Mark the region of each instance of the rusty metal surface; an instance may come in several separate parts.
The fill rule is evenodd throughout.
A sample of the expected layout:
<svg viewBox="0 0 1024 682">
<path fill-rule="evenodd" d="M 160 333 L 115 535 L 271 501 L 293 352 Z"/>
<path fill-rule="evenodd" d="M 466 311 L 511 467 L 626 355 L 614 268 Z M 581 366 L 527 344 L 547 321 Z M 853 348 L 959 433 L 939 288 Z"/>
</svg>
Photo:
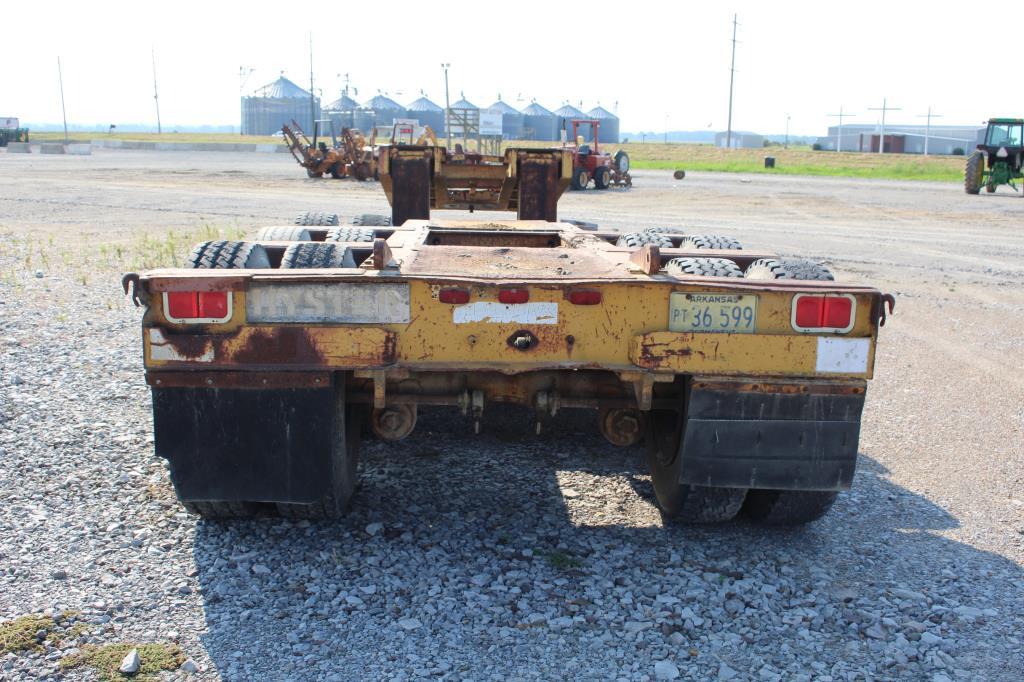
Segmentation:
<svg viewBox="0 0 1024 682">
<path fill-rule="evenodd" d="M 661 269 L 662 259 L 660 253 L 660 248 L 656 245 L 647 244 L 630 254 L 630 262 L 638 266 L 641 272 L 649 275 L 657 273 Z"/>
<path fill-rule="evenodd" d="M 147 385 L 166 388 L 241 388 L 264 389 L 300 388 L 321 388 L 332 385 L 332 373 L 327 371 L 313 372 L 290 371 L 286 372 L 244 371 L 218 370 L 220 371 L 147 371 L 146 378 Z"/>
<path fill-rule="evenodd" d="M 462 278 L 508 279 L 510 283 L 520 278 L 542 278 L 546 279 L 565 278 L 593 280 L 598 279 L 629 279 L 629 273 L 620 265 L 601 257 L 598 253 L 588 250 L 564 248 L 517 248 L 508 246 L 490 247 L 463 246 L 457 247 L 423 246 L 403 265 L 402 272 L 412 275 L 428 275 L 435 276 L 456 275 Z"/>
</svg>

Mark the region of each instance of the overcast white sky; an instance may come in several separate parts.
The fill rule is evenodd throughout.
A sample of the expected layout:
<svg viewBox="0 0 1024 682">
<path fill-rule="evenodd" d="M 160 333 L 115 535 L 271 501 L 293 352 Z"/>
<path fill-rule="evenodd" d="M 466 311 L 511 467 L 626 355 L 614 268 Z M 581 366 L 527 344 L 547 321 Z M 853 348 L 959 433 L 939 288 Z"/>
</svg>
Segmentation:
<svg viewBox="0 0 1024 682">
<path fill-rule="evenodd" d="M 436 102 L 444 103 L 441 61 L 451 62 L 450 81 L 453 102 L 462 91 L 478 106 L 488 106 L 499 95 L 518 108 L 534 99 L 552 110 L 566 101 L 617 108 L 623 131 L 726 128 L 731 15 L 739 13 L 733 128 L 782 133 L 788 113 L 793 134 L 823 134 L 841 105 L 857 115 L 851 121 L 874 122 L 883 97 L 903 111 L 890 113 L 889 122 L 919 122 L 929 106 L 944 116 L 935 123 L 975 124 L 990 116 L 1024 115 L 1019 67 L 985 48 L 992 32 L 1024 25 L 1024 3 L 1000 3 L 997 22 L 976 8 L 928 2 L 537 2 L 533 1 L 349 2 L 84 2 L 59 1 L 19 8 L 20 25 L 7 25 L 0 40 L 0 114 L 37 122 L 61 121 L 56 58 L 62 58 L 68 121 L 75 124 L 155 123 L 150 50 L 155 47 L 163 125 L 239 124 L 239 66 L 253 68 L 246 91 L 274 80 L 281 71 L 304 88 L 309 86 L 308 31 L 312 30 L 316 86 L 328 101 L 337 97 L 342 74 L 349 73 L 361 102 L 381 90 L 406 105 L 423 91 Z"/>
</svg>

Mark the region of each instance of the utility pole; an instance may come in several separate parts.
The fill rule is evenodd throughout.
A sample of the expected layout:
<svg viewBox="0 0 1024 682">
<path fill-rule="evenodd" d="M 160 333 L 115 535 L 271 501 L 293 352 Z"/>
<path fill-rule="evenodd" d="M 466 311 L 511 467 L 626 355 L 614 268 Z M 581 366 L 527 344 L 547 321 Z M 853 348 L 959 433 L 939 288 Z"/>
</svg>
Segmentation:
<svg viewBox="0 0 1024 682">
<path fill-rule="evenodd" d="M 65 145 L 68 144 L 68 135 L 66 113 L 62 77 L 62 69 L 59 55 L 57 58 L 58 68 L 59 82 L 61 98 L 62 111 L 64 130 L 64 141 Z"/>
<path fill-rule="evenodd" d="M 838 126 L 838 131 L 836 139 L 836 151 L 841 152 L 843 118 L 857 115 L 843 112 L 843 106 L 841 106 L 838 114 L 826 114 L 830 117 L 838 117 L 839 121 Z"/>
<path fill-rule="evenodd" d="M 665 123 L 664 144 L 666 144 L 667 146 L 668 140 L 667 138 L 668 134 L 668 114 L 665 114 Z"/>
<path fill-rule="evenodd" d="M 784 149 L 788 149 L 789 137 L 789 126 L 791 117 L 787 112 L 786 119 L 786 129 L 785 136 Z"/>
<path fill-rule="evenodd" d="M 153 76 L 154 82 L 154 98 L 156 110 L 156 115 L 158 127 L 158 134 L 162 134 L 162 130 L 159 109 L 159 104 L 156 73 L 155 60 L 155 48 L 152 48 L 151 51 Z"/>
<path fill-rule="evenodd" d="M 733 102 L 733 91 L 735 68 L 736 33 L 738 24 L 738 15 L 734 14 L 732 44 L 732 53 L 730 69 L 729 101 L 728 110 L 726 148 L 731 148 L 731 144 L 732 130 L 731 126 Z"/>
<path fill-rule="evenodd" d="M 887 111 L 901 111 L 901 108 L 889 107 L 887 105 L 887 98 L 883 98 L 883 106 L 880 108 L 873 108 L 869 107 L 869 110 L 882 111 L 879 147 L 878 154 L 884 154 L 885 121 Z"/>
<path fill-rule="evenodd" d="M 310 132 L 315 130 L 316 112 L 314 88 L 313 65 L 313 57 L 312 32 L 309 32 L 309 39 L 310 65 L 310 95 L 311 117 L 311 121 Z"/>
<path fill-rule="evenodd" d="M 450 121 L 450 108 L 449 87 L 448 70 L 450 66 L 450 63 L 441 63 L 441 66 L 444 72 L 445 88 L 445 120 L 446 142 L 446 147 L 450 152 L 452 145 L 452 137 Z"/>
<path fill-rule="evenodd" d="M 932 118 L 940 118 L 942 115 L 932 113 L 931 105 L 929 106 L 927 115 L 918 115 L 917 117 L 926 117 L 926 129 L 924 147 L 924 154 L 926 157 L 929 153 L 930 123 Z"/>
</svg>

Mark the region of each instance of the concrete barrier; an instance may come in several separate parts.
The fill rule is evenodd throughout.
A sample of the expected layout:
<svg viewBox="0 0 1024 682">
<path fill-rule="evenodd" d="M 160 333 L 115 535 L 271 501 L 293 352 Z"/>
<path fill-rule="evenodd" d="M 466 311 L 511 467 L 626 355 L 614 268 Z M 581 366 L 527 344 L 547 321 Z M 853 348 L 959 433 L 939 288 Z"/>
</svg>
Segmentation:
<svg viewBox="0 0 1024 682">
<path fill-rule="evenodd" d="M 40 154 L 66 154 L 65 146 L 61 143 L 42 143 L 40 146 Z"/>
<path fill-rule="evenodd" d="M 67 153 L 73 155 L 91 155 L 92 149 L 92 145 L 87 143 L 71 143 L 66 146 Z"/>
<path fill-rule="evenodd" d="M 113 139 L 95 139 L 91 141 L 93 147 L 114 149 L 135 150 L 180 151 L 242 152 L 279 153 L 287 153 L 288 149 L 284 144 L 234 143 L 202 142 L 190 143 L 168 142 L 155 142 Z"/>
<path fill-rule="evenodd" d="M 7 146 L 8 153 L 31 153 L 31 148 L 29 143 L 19 142 L 10 142 Z"/>
</svg>

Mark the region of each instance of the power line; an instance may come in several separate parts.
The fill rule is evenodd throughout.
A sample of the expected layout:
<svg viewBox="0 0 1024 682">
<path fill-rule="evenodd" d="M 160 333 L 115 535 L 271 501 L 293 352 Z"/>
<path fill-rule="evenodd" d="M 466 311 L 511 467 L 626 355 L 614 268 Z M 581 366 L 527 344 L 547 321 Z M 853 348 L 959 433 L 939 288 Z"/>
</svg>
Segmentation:
<svg viewBox="0 0 1024 682">
<path fill-rule="evenodd" d="M 924 155 L 927 156 L 929 152 L 928 152 L 930 132 L 930 123 L 932 118 L 940 118 L 942 115 L 932 113 L 931 105 L 929 106 L 927 115 L 918 115 L 917 117 L 926 117 L 926 128 L 924 146 Z"/>
<path fill-rule="evenodd" d="M 734 14 L 732 42 L 732 52 L 730 68 L 729 100 L 728 109 L 726 148 L 731 148 L 732 125 L 731 127 L 733 103 L 733 92 L 735 68 L 736 34 L 738 23 L 738 15 Z"/>
<path fill-rule="evenodd" d="M 826 114 L 830 117 L 838 117 L 839 121 L 838 125 L 837 142 L 836 150 L 837 152 L 841 151 L 842 130 L 843 124 L 843 118 L 846 117 L 856 116 L 858 114 L 851 114 L 843 112 L 843 106 L 841 105 L 838 114 Z"/>
<path fill-rule="evenodd" d="M 901 111 L 902 108 L 888 107 L 887 102 L 887 98 L 883 98 L 883 106 L 880 108 L 875 108 L 869 107 L 869 110 L 877 110 L 882 112 L 879 146 L 878 154 L 884 154 L 885 121 L 886 111 Z"/>
</svg>

